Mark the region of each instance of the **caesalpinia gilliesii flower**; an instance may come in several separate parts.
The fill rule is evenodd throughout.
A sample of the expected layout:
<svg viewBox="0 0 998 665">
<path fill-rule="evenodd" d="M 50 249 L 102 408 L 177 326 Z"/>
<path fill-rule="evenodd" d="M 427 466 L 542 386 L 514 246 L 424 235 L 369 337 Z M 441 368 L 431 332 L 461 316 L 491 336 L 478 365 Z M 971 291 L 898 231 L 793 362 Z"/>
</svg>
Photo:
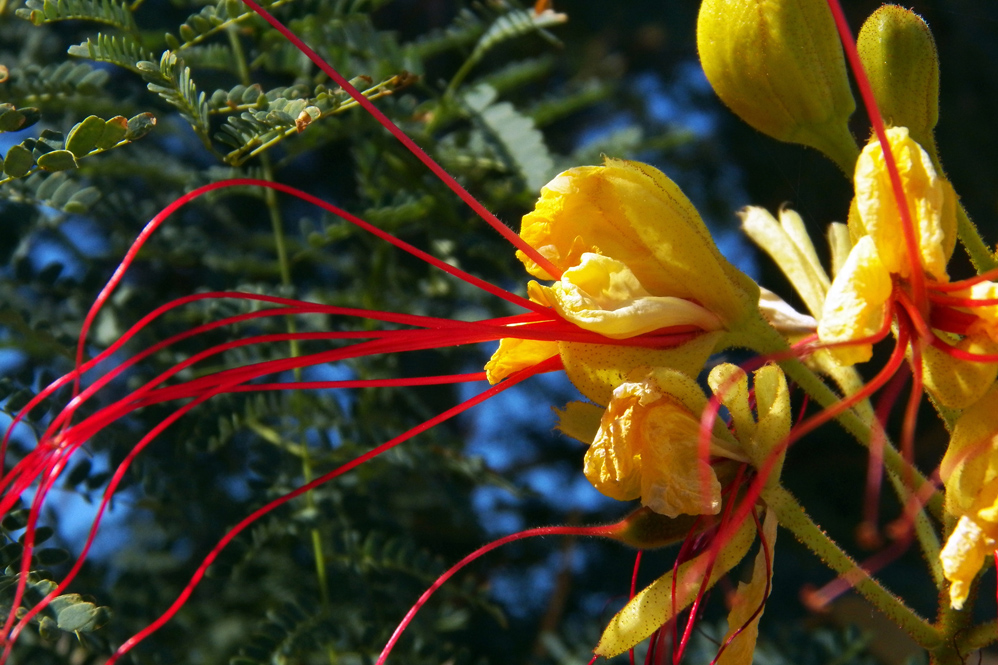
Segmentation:
<svg viewBox="0 0 998 665">
<path fill-rule="evenodd" d="M 664 330 L 700 333 L 676 348 L 659 348 L 645 344 L 592 344 L 576 342 L 505 340 L 485 368 L 493 383 L 524 367 L 560 354 L 568 376 L 583 394 L 598 404 L 608 404 L 613 390 L 632 369 L 640 365 L 672 367 L 696 376 L 725 333 L 759 319 L 759 287 L 722 257 L 698 213 L 676 184 L 652 166 L 608 158 L 604 166 L 580 167 L 563 172 L 544 187 L 534 211 L 524 216 L 520 236 L 563 272 L 549 287 L 532 281 L 527 289 L 532 300 L 552 308 L 563 320 L 612 340 L 625 340 Z M 530 274 L 546 281 L 554 277 L 521 253 L 517 254 Z"/>
<path fill-rule="evenodd" d="M 908 256 L 899 214 L 884 160 L 884 152 L 875 137 L 865 148 L 857 161 L 854 181 L 855 197 L 849 215 L 849 229 L 854 245 L 845 263 L 833 281 L 827 295 L 818 328 L 819 339 L 823 342 L 854 342 L 871 337 L 883 327 L 887 303 L 893 291 L 895 278 L 903 282 L 909 278 L 913 269 L 920 270 L 938 282 L 948 282 L 946 267 L 956 242 L 956 197 L 949 183 L 936 172 L 927 153 L 908 134 L 907 128 L 897 127 L 886 130 L 899 171 L 914 225 L 919 254 L 914 260 Z M 835 348 L 834 353 L 842 363 L 851 364 L 868 361 L 873 353 L 871 343 L 858 343 Z"/>
<path fill-rule="evenodd" d="M 709 460 L 702 455 L 700 417 L 709 402 L 696 382 L 673 369 L 638 367 L 615 391 L 586 456 L 586 475 L 600 492 L 621 500 L 638 498 L 654 511 L 670 516 L 685 514 L 711 516 L 722 512 L 722 501 L 736 501 L 737 488 L 731 488 L 725 499 L 721 488 L 740 476 L 735 472 L 740 463 L 768 472 L 767 482 L 778 482 L 784 451 L 781 445 L 790 432 L 790 396 L 783 372 L 773 364 L 765 366 L 754 374 L 755 411 L 750 407 L 748 376 L 739 367 L 723 363 L 712 370 L 708 380 L 718 400 L 732 416 L 733 433 L 718 422 L 709 436 Z M 686 606 L 745 556 L 753 542 L 756 525 L 749 520 L 739 525 L 725 524 L 723 515 L 718 532 L 729 526 L 728 539 L 687 560 L 635 596 L 610 622 L 595 653 L 609 658 L 633 647 Z M 762 522 L 762 546 L 757 556 L 751 581 L 738 587 L 729 620 L 729 628 L 720 662 L 751 664 L 758 622 L 772 576 L 772 551 L 776 535 L 776 519 L 768 510 Z"/>
</svg>

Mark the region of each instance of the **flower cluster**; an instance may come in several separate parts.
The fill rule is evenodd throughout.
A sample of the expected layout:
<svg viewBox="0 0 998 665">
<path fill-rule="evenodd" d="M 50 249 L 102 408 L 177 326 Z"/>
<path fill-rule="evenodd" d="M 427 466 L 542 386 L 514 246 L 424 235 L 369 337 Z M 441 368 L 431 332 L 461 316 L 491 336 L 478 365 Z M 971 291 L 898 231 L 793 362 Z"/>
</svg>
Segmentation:
<svg viewBox="0 0 998 665">
<path fill-rule="evenodd" d="M 529 283 L 529 298 L 566 322 L 605 338 L 597 342 L 504 340 L 485 369 L 493 383 L 542 359 L 559 357 L 569 377 L 589 402 L 570 404 L 561 414 L 560 430 L 588 444 L 583 473 L 600 492 L 619 501 L 635 501 L 667 519 L 697 515 L 697 528 L 713 545 L 681 556 L 676 569 L 634 597 L 609 625 L 596 653 L 608 657 L 631 648 L 689 604 L 747 553 L 753 540 L 746 518 L 753 514 L 762 543 L 751 581 L 735 594 L 722 661 L 750 663 L 758 621 L 771 579 L 776 521 L 797 535 L 930 651 L 944 641 L 947 625 L 931 626 L 885 590 L 812 524 L 779 482 L 783 457 L 790 444 L 832 418 L 871 449 L 871 479 L 884 459 L 905 509 L 902 541 L 916 534 L 955 610 L 962 610 L 987 555 L 998 543 L 998 286 L 987 278 L 996 258 L 972 248 L 982 246 L 941 166 L 931 134 L 937 120 L 938 68 L 931 32 L 916 14 L 893 6 L 880 9 L 865 24 L 857 48 L 848 38 L 838 3 L 821 0 L 706 0 L 701 4 L 697 39 L 704 71 L 720 98 L 750 125 L 779 140 L 800 143 L 827 154 L 851 179 L 855 197 L 843 211 L 848 223 L 829 226 L 832 272 L 825 270 L 800 216 L 786 208 L 776 218 L 760 207 L 741 212 L 745 230 L 777 263 L 811 313 L 802 315 L 743 275 L 721 256 L 695 209 L 672 181 L 649 165 L 612 160 L 563 172 L 545 187 L 534 211 L 524 217 L 519 236 L 561 272 L 555 276 L 520 253 L 529 274 L 551 284 Z M 953 434 L 940 468 L 943 493 L 912 466 L 917 405 L 924 389 Z M 867 400 L 900 371 L 907 361 L 915 378 L 898 453 Z M 875 131 L 862 150 L 847 126 L 855 106 L 847 76 L 848 54 Z M 736 346 L 761 353 L 752 382 L 741 368 L 720 363 L 708 371 L 709 399 L 697 382 L 713 355 Z M 825 410 L 792 429 L 785 372 Z M 953 282 L 948 266 L 960 238 L 983 275 Z M 871 362 L 876 344 L 893 336 L 895 344 L 887 364 L 867 381 L 856 367 Z M 926 511 L 952 525 L 940 535 L 925 517 Z M 891 110 L 886 128 L 877 105 Z M 723 404 L 729 421 L 717 416 Z M 864 525 L 877 531 L 874 517 Z"/>
<path fill-rule="evenodd" d="M 744 230 L 780 268 L 809 312 L 801 313 L 734 267 L 719 251 L 699 213 L 675 182 L 651 165 L 616 159 L 566 170 L 548 183 L 512 241 L 529 276 L 526 299 L 500 290 L 293 188 L 253 180 L 215 184 L 190 195 L 229 185 L 257 185 L 294 193 L 396 244 L 417 257 L 528 310 L 528 314 L 468 323 L 413 315 L 393 315 L 261 297 L 276 308 L 245 317 L 308 313 L 360 316 L 409 328 L 371 333 L 328 333 L 344 347 L 307 357 L 218 372 L 169 387 L 162 382 L 217 351 L 208 350 L 75 425 L 72 405 L 56 417 L 37 449 L 5 476 L 0 510 L 11 510 L 21 494 L 39 482 L 32 518 L 73 452 L 109 423 L 138 408 L 188 398 L 165 425 L 214 394 L 261 387 L 250 382 L 273 372 L 371 354 L 500 341 L 481 374 L 423 378 L 407 385 L 488 380 L 493 387 L 254 512 L 225 536 L 194 575 L 189 591 L 228 540 L 262 514 L 438 423 L 539 372 L 563 370 L 584 398 L 559 411 L 559 430 L 587 445 L 580 469 L 596 490 L 617 501 L 641 503 L 621 525 L 585 531 L 640 547 L 660 546 L 666 540 L 646 533 L 685 533 L 674 567 L 629 600 L 606 627 L 595 654 L 609 658 L 629 650 L 691 609 L 677 649 L 684 647 L 705 592 L 754 551 L 749 579 L 735 588 L 717 663 L 750 664 L 764 607 L 772 586 L 778 525 L 789 530 L 839 576 L 828 588 L 854 587 L 940 661 L 982 644 L 982 630 L 965 630 L 975 585 L 998 541 L 998 284 L 998 261 L 976 233 L 942 167 L 932 135 L 938 116 L 938 63 L 929 27 L 912 11 L 886 6 L 869 17 L 854 45 L 837 0 L 702 0 L 696 37 L 704 72 L 721 100 L 751 126 L 778 140 L 816 148 L 841 168 L 853 186 L 853 199 L 827 215 L 831 265 L 826 268 L 801 216 L 787 207 L 777 214 L 751 206 L 740 212 Z M 860 565 L 816 524 L 782 482 L 787 451 L 795 442 L 833 419 L 871 453 L 867 503 L 875 507 L 884 466 L 903 509 L 894 529 L 895 543 Z M 937 624 L 925 620 L 872 576 L 916 538 L 929 563 L 929 575 L 945 601 Z M 918 407 L 927 394 L 951 437 L 937 472 L 924 476 L 914 464 Z M 888 390 L 875 411 L 870 398 L 908 371 L 913 379 L 897 447 L 889 439 L 887 419 L 901 389 Z M 852 69 L 874 131 L 861 149 L 848 126 L 856 105 L 847 75 Z M 949 267 L 960 241 L 979 274 L 955 280 Z M 3 635 L 11 642 L 44 602 L 21 614 L 12 609 Z M 55 383 L 49 392 L 72 381 L 120 348 L 119 344 Z M 131 460 L 156 434 L 142 439 L 110 483 L 105 503 Z M 294 42 L 348 91 L 353 88 L 300 42 Z M 718 355 L 736 349 L 754 354 L 740 367 Z M 331 382 L 323 387 L 397 385 L 372 380 Z M 486 218 L 486 211 L 451 178 L 447 183 Z M 875 511 L 862 519 L 867 535 L 881 531 Z M 29 571 L 25 562 L 12 608 L 20 605 Z M 877 346 L 891 349 L 881 367 L 874 359 Z M 47 603 L 70 581 L 76 569 L 44 598 Z M 357 102 L 379 117 L 372 104 L 357 92 Z M 30 555 L 33 520 L 24 539 Z M 502 232 L 513 233 L 492 217 L 487 219 Z M 794 400 L 803 416 L 794 424 Z M 423 155 L 436 174 L 444 170 Z"/>
</svg>

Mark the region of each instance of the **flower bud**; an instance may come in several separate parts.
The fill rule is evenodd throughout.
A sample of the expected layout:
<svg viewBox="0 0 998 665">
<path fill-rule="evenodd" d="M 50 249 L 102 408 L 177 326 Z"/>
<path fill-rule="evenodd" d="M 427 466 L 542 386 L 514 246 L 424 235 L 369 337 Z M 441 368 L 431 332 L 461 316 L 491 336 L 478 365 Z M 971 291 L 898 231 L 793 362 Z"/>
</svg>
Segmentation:
<svg viewBox="0 0 998 665">
<path fill-rule="evenodd" d="M 931 31 L 923 19 L 910 10 L 896 5 L 885 5 L 876 10 L 865 22 L 859 34 L 857 46 L 862 63 L 874 93 L 881 114 L 888 125 L 907 127 L 912 137 L 935 159 L 936 153 L 933 131 L 938 119 L 939 91 L 939 67 L 937 51 Z"/>
<path fill-rule="evenodd" d="M 824 0 L 703 0 L 698 19 L 697 40 L 701 63 L 708 79 L 721 100 L 751 126 L 781 141 L 799 143 L 821 150 L 846 171 L 850 171 L 858 150 L 848 127 L 848 120 L 855 108 L 842 49 L 831 12 Z"/>
</svg>

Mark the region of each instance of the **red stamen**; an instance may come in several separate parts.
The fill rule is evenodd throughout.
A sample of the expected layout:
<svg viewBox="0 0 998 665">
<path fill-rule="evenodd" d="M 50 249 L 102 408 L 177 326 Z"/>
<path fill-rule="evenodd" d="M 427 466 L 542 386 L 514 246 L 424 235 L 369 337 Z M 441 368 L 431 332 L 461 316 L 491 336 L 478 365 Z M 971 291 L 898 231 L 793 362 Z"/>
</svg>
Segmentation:
<svg viewBox="0 0 998 665">
<path fill-rule="evenodd" d="M 247 527 L 265 514 L 318 486 L 343 474 L 403 442 L 453 417 L 536 374 L 549 370 L 550 363 L 545 362 L 518 372 L 504 381 L 393 438 L 352 461 L 274 500 L 250 514 L 229 531 L 207 555 L 177 599 L 162 616 L 123 644 L 106 663 L 110 665 L 167 622 L 184 604 L 222 549 Z M 134 458 L 167 427 L 192 408 L 216 394 L 217 390 L 198 397 L 169 416 L 146 435 L 133 449 L 119 466 L 108 485 L 80 557 L 60 585 L 24 615 L 10 633 L 3 657 L 7 656 L 20 631 L 53 598 L 64 590 L 78 572 L 94 539 L 99 521 L 110 499 Z"/>
<path fill-rule="evenodd" d="M 452 191 L 456 194 L 482 219 L 514 246 L 526 255 L 555 279 L 560 279 L 562 273 L 553 263 L 524 241 L 513 231 L 487 209 L 411 139 L 390 120 L 382 112 L 324 60 L 291 31 L 253 0 L 246 0 L 245 4 L 251 8 L 305 55 L 321 70 L 332 79 L 401 143 Z"/>
<path fill-rule="evenodd" d="M 906 367 L 903 364 L 889 382 L 879 400 L 875 411 L 876 419 L 871 429 L 863 519 L 857 530 L 857 539 L 862 547 L 874 550 L 881 545 L 882 540 L 879 533 L 879 504 L 883 473 L 883 452 L 886 439 L 884 428 L 890 412 L 897 400 L 908 378 L 908 374 L 902 370 Z"/>
<path fill-rule="evenodd" d="M 550 535 L 605 536 L 611 534 L 614 525 L 607 526 L 579 527 L 563 526 L 539 527 L 523 531 L 506 536 L 481 547 L 463 558 L 444 573 L 425 591 L 407 613 L 393 633 L 380 655 L 375 665 L 383 665 L 394 646 L 415 615 L 426 603 L 433 593 L 464 567 L 489 552 L 511 542 L 533 537 Z"/>
<path fill-rule="evenodd" d="M 832 13 L 848 60 L 860 91 L 863 102 L 875 133 L 882 148 L 886 167 L 889 175 L 900 219 L 910 267 L 909 281 L 912 289 L 912 298 L 919 312 L 928 312 L 926 296 L 925 278 L 922 268 L 912 217 L 898 169 L 886 134 L 884 122 L 879 110 L 872 88 L 864 70 L 850 29 L 839 0 L 827 0 Z"/>
<path fill-rule="evenodd" d="M 643 550 L 638 550 L 635 558 L 629 592 L 629 599 L 633 599 L 636 593 L 636 589 L 641 560 L 642 558 Z M 630 665 L 635 665 L 635 656 L 634 649 L 632 648 L 628 650 L 628 653 Z"/>
<path fill-rule="evenodd" d="M 998 279 L 998 268 L 980 274 L 963 280 L 945 283 L 929 282 L 928 285 L 932 290 L 942 292 L 951 292 L 963 290 L 982 282 Z"/>
</svg>

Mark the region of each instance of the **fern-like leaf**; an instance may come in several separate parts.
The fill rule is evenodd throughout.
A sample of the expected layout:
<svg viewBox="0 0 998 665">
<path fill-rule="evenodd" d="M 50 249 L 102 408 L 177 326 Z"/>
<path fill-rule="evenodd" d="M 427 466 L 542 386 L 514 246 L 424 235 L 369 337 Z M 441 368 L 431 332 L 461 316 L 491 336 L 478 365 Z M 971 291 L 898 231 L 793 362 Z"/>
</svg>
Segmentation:
<svg viewBox="0 0 998 665">
<path fill-rule="evenodd" d="M 355 104 L 342 90 L 318 86 L 312 96 L 306 96 L 308 91 L 300 86 L 274 90 L 263 95 L 258 86 L 238 86 L 229 91 L 217 91 L 212 97 L 210 106 L 220 111 L 245 109 L 237 116 L 230 116 L 215 138 L 235 149 L 226 156 L 227 163 L 238 165 L 288 137 L 302 132 L 311 123 Z M 393 92 L 411 82 L 412 78 L 404 72 L 366 90 L 362 93 L 371 100 Z M 350 82 L 355 85 L 364 83 L 365 79 L 356 79 Z"/>
<path fill-rule="evenodd" d="M 465 104 L 491 137 L 495 139 L 504 154 L 508 157 L 524 180 L 528 189 L 538 191 L 553 175 L 554 163 L 543 137 L 531 118 L 520 113 L 508 102 L 492 103 L 496 96 L 494 90 L 487 86 L 478 86 L 470 93 L 465 96 Z"/>
<path fill-rule="evenodd" d="M 539 32 L 549 39 L 555 39 L 544 29 L 567 21 L 567 15 L 557 13 L 551 10 L 545 10 L 539 13 L 532 10 L 513 10 L 498 17 L 479 39 L 472 53 L 455 75 L 447 88 L 451 91 L 455 90 L 460 83 L 485 54 L 497 45 L 505 41 L 534 32 Z"/>
<path fill-rule="evenodd" d="M 191 75 L 190 68 L 185 65 L 183 60 L 171 51 L 164 51 L 159 64 L 148 61 L 136 63 L 139 71 L 147 81 L 147 86 L 149 90 L 158 94 L 167 102 L 178 109 L 181 114 L 191 125 L 206 147 L 212 149 L 209 137 L 208 106 L 203 92 L 199 93 Z"/>
<path fill-rule="evenodd" d="M 66 20 L 85 20 L 105 24 L 126 32 L 135 33 L 136 27 L 131 11 L 125 3 L 118 0 L 27 0 L 25 7 L 17 10 L 15 14 L 37 25 Z"/>
<path fill-rule="evenodd" d="M 68 50 L 69 55 L 89 59 L 96 62 L 108 63 L 116 65 L 137 73 L 141 73 L 137 63 L 151 60 L 154 56 L 152 52 L 148 51 L 132 37 L 123 35 L 119 36 L 114 36 L 98 33 L 95 39 L 88 39 L 80 44 L 70 46 Z"/>
</svg>

